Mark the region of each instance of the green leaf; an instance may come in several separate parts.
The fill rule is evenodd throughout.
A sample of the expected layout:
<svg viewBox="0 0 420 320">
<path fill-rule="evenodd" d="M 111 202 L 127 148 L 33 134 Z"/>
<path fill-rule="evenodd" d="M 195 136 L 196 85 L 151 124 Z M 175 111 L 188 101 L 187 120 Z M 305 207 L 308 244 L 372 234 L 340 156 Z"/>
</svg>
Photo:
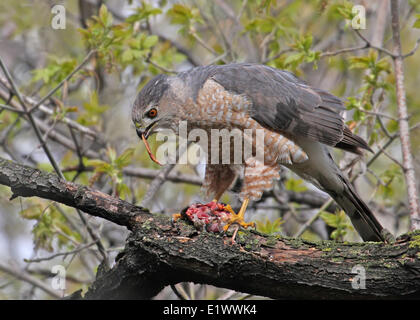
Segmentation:
<svg viewBox="0 0 420 320">
<path fill-rule="evenodd" d="M 99 123 L 100 122 L 102 113 L 103 113 L 110 108 L 106 105 L 102 105 L 99 103 L 99 99 L 97 91 L 95 91 L 91 94 L 90 99 L 90 101 L 88 102 L 83 103 L 84 111 L 80 113 L 79 112 L 79 116 L 76 121 L 86 126 L 95 125 Z"/>
<path fill-rule="evenodd" d="M 420 14 L 416 14 L 416 16 L 415 14 L 416 20 L 413 25 L 414 28 L 420 28 Z"/>
<path fill-rule="evenodd" d="M 133 54 L 134 50 L 130 49 L 126 49 L 123 53 L 121 57 L 121 61 L 124 62 L 129 62 L 133 60 L 134 56 Z"/>
<path fill-rule="evenodd" d="M 390 119 L 387 124 L 386 126 L 388 131 L 391 133 L 395 133 L 399 128 L 399 124 L 398 121 L 391 119 Z"/>
<path fill-rule="evenodd" d="M 105 27 L 108 27 L 112 25 L 113 18 L 111 12 L 110 14 L 105 4 L 102 4 L 99 10 L 99 20 L 102 22 Z"/>
<path fill-rule="evenodd" d="M 31 220 L 32 219 L 39 219 L 42 214 L 42 206 L 38 204 L 29 207 L 25 209 L 20 211 L 19 213 L 23 218 Z"/>
<path fill-rule="evenodd" d="M 338 220 L 336 214 L 331 213 L 327 212 L 322 212 L 320 216 L 323 221 L 329 226 L 335 228 L 337 227 L 337 224 Z"/>
<path fill-rule="evenodd" d="M 304 185 L 304 181 L 301 179 L 295 179 L 291 178 L 287 180 L 285 184 L 285 188 L 288 190 L 296 192 L 302 192 L 307 190 L 307 187 Z"/>
<path fill-rule="evenodd" d="M 120 169 L 124 168 L 125 167 L 131 163 L 132 158 L 134 154 L 135 149 L 133 148 L 127 148 L 115 161 L 115 165 Z"/>
<path fill-rule="evenodd" d="M 264 233 L 269 234 L 277 233 L 281 231 L 281 225 L 285 222 L 281 219 L 283 218 L 278 218 L 273 221 L 272 221 L 267 218 L 266 217 L 264 221 L 260 220 L 256 220 L 257 230 Z"/>
<path fill-rule="evenodd" d="M 342 17 L 346 19 L 351 20 L 354 18 L 355 14 L 352 12 L 353 4 L 347 1 L 344 2 L 339 4 L 338 4 L 335 9 Z"/>
<path fill-rule="evenodd" d="M 108 157 L 112 163 L 114 163 L 116 159 L 116 150 L 114 148 L 110 147 L 108 147 L 106 152 L 108 156 Z"/>
<path fill-rule="evenodd" d="M 343 210 L 339 210 L 341 211 L 338 211 L 334 214 L 326 212 L 322 212 L 320 215 L 321 219 L 329 226 L 336 229 L 331 234 L 331 238 L 337 240 L 343 240 L 343 237 L 347 234 L 347 230 L 353 230 L 352 226 L 348 223 L 348 218 Z"/>
<path fill-rule="evenodd" d="M 170 8 L 167 12 L 168 17 L 170 17 L 171 21 L 171 23 L 176 24 L 182 25 L 188 28 L 195 22 L 199 23 L 203 23 L 203 21 L 200 15 L 200 11 L 196 8 L 190 8 L 184 5 L 180 4 L 174 4 L 171 9 Z"/>
<path fill-rule="evenodd" d="M 350 69 L 365 69 L 369 68 L 369 61 L 368 57 L 361 57 L 353 56 L 355 57 L 350 57 Z"/>
<path fill-rule="evenodd" d="M 148 18 L 148 17 L 157 15 L 162 13 L 162 11 L 160 8 L 156 8 L 149 4 L 143 1 L 141 6 L 135 9 L 135 13 L 134 14 L 129 16 L 125 21 L 129 23 L 133 23 L 138 21 L 142 21 Z"/>
<path fill-rule="evenodd" d="M 86 160 L 84 164 L 85 164 L 85 166 L 101 167 L 102 166 L 108 165 L 108 163 L 104 161 L 97 159 L 89 159 L 87 160 Z"/>
<path fill-rule="evenodd" d="M 290 55 L 286 58 L 284 62 L 286 65 L 296 63 L 298 63 L 302 61 L 304 57 L 304 53 L 300 52 L 299 53 L 295 53 Z"/>
<path fill-rule="evenodd" d="M 276 26 L 276 21 L 271 17 L 265 17 L 263 18 L 256 18 L 252 20 L 247 24 L 245 26 L 245 30 L 250 31 L 255 31 L 261 33 L 270 33 Z"/>
<path fill-rule="evenodd" d="M 154 35 L 150 35 L 152 36 L 148 36 L 143 42 L 143 47 L 148 49 L 154 46 L 158 41 L 158 36 Z"/>
</svg>

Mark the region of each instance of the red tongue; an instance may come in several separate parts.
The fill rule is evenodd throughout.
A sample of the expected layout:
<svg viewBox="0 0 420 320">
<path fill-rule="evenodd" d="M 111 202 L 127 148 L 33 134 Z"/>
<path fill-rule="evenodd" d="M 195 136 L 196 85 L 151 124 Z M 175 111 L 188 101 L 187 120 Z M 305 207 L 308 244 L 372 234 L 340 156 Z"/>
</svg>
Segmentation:
<svg viewBox="0 0 420 320">
<path fill-rule="evenodd" d="M 162 166 L 162 164 L 157 160 L 153 154 L 147 141 L 145 137 L 143 136 L 145 135 L 141 135 L 141 137 L 145 145 L 147 151 L 151 160 L 158 164 L 158 165 Z"/>
</svg>

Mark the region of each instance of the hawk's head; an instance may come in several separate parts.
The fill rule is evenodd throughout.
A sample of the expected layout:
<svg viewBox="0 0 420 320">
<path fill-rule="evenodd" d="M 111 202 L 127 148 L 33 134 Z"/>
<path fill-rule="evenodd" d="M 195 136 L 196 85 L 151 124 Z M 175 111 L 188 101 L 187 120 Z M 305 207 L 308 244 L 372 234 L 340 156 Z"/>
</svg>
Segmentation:
<svg viewBox="0 0 420 320">
<path fill-rule="evenodd" d="M 139 93 L 134 103 L 132 111 L 132 119 L 136 127 L 136 131 L 140 138 L 146 138 L 155 130 L 159 128 L 167 128 L 173 116 L 174 111 L 166 107 L 168 103 L 162 103 L 168 95 L 170 86 L 168 76 L 163 74 L 155 77 L 147 83 Z"/>
</svg>

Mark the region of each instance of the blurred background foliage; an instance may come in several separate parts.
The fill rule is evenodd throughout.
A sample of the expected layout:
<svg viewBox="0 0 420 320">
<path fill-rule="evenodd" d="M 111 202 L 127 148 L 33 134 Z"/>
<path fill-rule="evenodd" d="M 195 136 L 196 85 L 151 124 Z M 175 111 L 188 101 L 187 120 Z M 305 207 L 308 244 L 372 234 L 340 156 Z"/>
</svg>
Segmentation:
<svg viewBox="0 0 420 320">
<path fill-rule="evenodd" d="M 391 49 L 389 1 L 295 0 L 213 0 L 157 1 L 115 0 L 23 1 L 3 0 L 0 4 L 0 54 L 29 105 L 33 106 L 53 89 L 58 88 L 33 114 L 44 138 L 66 179 L 90 186 L 140 205 L 145 197 L 152 197 L 148 206 L 152 211 L 171 214 L 196 201 L 202 201 L 199 185 L 204 165 L 176 165 L 162 185 L 153 179 L 161 168 L 151 161 L 132 124 L 130 109 L 136 94 L 149 79 L 159 73 L 173 74 L 200 65 L 236 62 L 256 62 L 291 71 L 312 85 L 329 91 L 342 98 L 347 107 L 346 123 L 369 142 L 375 153 L 358 157 L 335 150 L 334 155 L 383 224 L 396 235 L 407 232 L 409 221 L 398 133 L 394 71 L 391 57 L 383 51 L 368 47 L 360 34 L 373 46 Z M 0 261 L 9 263 L 16 270 L 50 283 L 52 278 L 51 267 L 60 263 L 67 269 L 67 288 L 58 295 L 71 293 L 80 288 L 86 290 L 103 258 L 101 250 L 74 209 L 37 198 L 10 200 L 10 189 L 0 185 Z M 345 214 L 328 201 L 328 197 L 285 170 L 276 188 L 250 207 L 247 219 L 256 221 L 260 231 L 276 235 L 301 236 L 309 240 L 332 239 L 339 241 L 358 241 L 358 237 Z M 53 168 L 27 121 L 17 113 L 2 108 L 0 112 L 0 156 L 53 172 Z M 419 177 L 420 136 L 419 53 L 415 51 L 405 59 L 405 82 L 415 168 Z M 167 288 L 155 298 L 181 298 L 231 299 L 252 298 L 243 294 L 203 285 L 180 284 L 175 288 Z M 401 1 L 401 40 L 404 54 L 413 50 L 420 35 L 420 0 Z M 86 217 L 88 225 L 100 239 L 110 262 L 123 246 L 127 230 L 102 220 Z M 35 286 L 0 272 L 0 299 L 46 298 L 51 297 Z M 354 31 L 350 22 L 355 16 L 352 7 L 362 4 L 366 10 L 366 29 Z M 53 29 L 51 7 L 63 4 L 66 14 L 65 29 Z M 16 98 L 10 98 L 4 75 L 0 74 L 0 104 L 16 105 Z M 235 192 L 228 192 L 222 200 L 238 206 Z M 156 151 L 157 143 L 151 138 L 152 150 Z"/>
</svg>

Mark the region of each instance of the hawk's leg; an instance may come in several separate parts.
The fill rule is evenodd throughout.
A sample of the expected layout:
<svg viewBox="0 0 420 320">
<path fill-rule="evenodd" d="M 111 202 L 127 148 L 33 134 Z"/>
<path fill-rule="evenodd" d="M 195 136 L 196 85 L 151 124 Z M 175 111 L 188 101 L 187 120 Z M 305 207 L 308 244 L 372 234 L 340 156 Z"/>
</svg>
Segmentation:
<svg viewBox="0 0 420 320">
<path fill-rule="evenodd" d="M 224 227 L 224 231 L 227 231 L 229 227 L 233 224 L 237 224 L 245 228 L 251 227 L 255 227 L 255 223 L 254 222 L 250 222 L 248 223 L 244 221 L 244 218 L 245 212 L 249 202 L 249 198 L 246 197 L 243 202 L 239 211 L 237 214 L 228 206 L 229 207 L 232 214 L 232 217 L 227 223 Z"/>
</svg>

